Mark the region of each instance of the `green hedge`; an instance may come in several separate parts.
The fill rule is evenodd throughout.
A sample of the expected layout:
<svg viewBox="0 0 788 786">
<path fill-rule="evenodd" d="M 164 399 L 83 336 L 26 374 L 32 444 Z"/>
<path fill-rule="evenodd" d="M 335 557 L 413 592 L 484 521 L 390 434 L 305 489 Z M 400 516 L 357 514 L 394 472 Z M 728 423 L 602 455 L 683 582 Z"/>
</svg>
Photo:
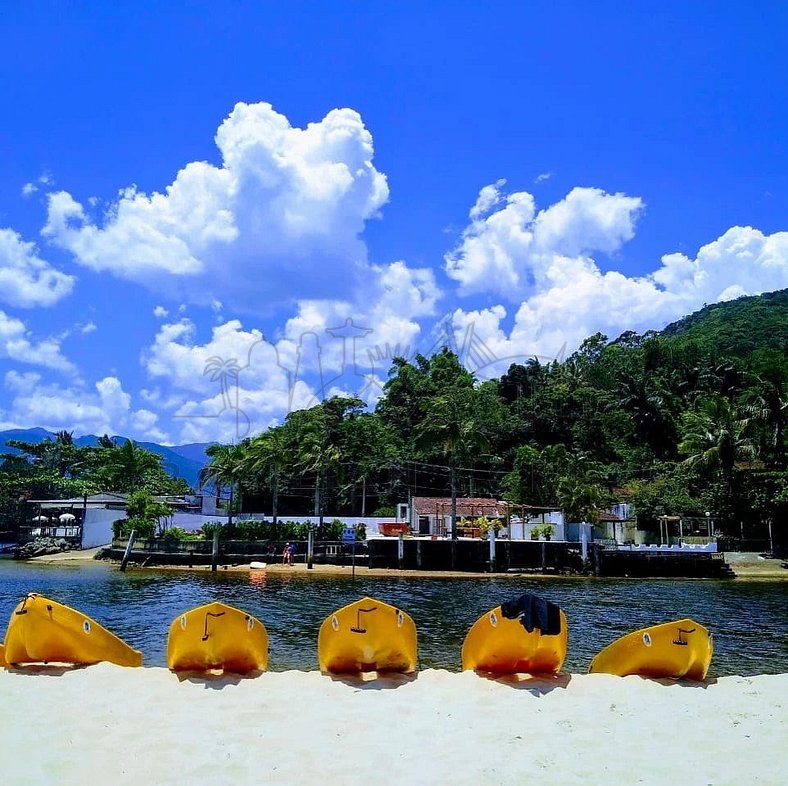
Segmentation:
<svg viewBox="0 0 788 786">
<path fill-rule="evenodd" d="M 230 525 L 215 523 L 205 523 L 201 529 L 202 536 L 208 540 L 212 539 L 214 531 L 218 528 L 220 540 L 257 540 L 261 541 L 274 540 L 282 541 L 293 540 L 306 540 L 310 527 L 308 523 L 280 520 L 274 528 L 273 522 L 265 520 L 239 520 Z M 315 527 L 317 538 L 321 540 L 341 540 L 345 527 L 344 523 L 337 519 L 324 522 L 322 529 Z M 363 523 L 356 527 L 358 539 L 362 540 L 366 538 L 366 528 Z"/>
</svg>

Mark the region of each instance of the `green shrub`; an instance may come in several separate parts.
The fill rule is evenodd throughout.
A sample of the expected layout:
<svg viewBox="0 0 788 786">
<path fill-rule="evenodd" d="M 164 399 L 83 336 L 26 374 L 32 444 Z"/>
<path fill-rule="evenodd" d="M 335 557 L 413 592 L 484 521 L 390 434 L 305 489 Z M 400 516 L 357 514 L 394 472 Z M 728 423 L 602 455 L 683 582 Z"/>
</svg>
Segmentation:
<svg viewBox="0 0 788 786">
<path fill-rule="evenodd" d="M 183 529 L 174 525 L 168 529 L 162 536 L 163 540 L 173 542 L 189 540 L 193 539 L 193 535 L 187 532 Z"/>
</svg>

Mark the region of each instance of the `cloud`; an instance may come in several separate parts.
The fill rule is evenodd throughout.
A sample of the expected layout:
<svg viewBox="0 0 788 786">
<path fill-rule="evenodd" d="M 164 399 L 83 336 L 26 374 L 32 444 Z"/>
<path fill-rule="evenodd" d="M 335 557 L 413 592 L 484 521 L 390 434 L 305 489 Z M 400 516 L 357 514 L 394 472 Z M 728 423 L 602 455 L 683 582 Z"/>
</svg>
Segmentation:
<svg viewBox="0 0 788 786">
<path fill-rule="evenodd" d="M 21 190 L 22 197 L 28 197 L 38 192 L 41 186 L 47 187 L 54 184 L 54 179 L 51 173 L 45 172 L 34 182 L 28 182 L 24 184 Z"/>
<path fill-rule="evenodd" d="M 25 323 L 19 319 L 11 316 L 0 310 L 0 358 L 4 357 L 19 362 L 34 365 L 38 365 L 65 372 L 76 373 L 76 369 L 72 363 L 61 354 L 60 340 L 56 338 L 49 338 L 38 341 L 33 340 Z"/>
<path fill-rule="evenodd" d="M 144 397 L 148 403 L 160 409 L 166 409 L 182 441 L 203 441 L 210 440 L 235 441 L 263 429 L 288 412 L 293 393 L 299 401 L 313 397 L 302 382 L 295 391 L 287 369 L 280 366 L 276 348 L 256 329 L 246 330 L 238 319 L 214 327 L 208 340 L 200 343 L 196 325 L 187 318 L 176 322 L 162 325 L 143 359 L 146 371 L 158 384 L 157 389 L 145 391 Z"/>
<path fill-rule="evenodd" d="M 40 306 L 51 306 L 71 293 L 75 278 L 57 270 L 39 256 L 35 245 L 30 242 L 25 242 L 19 234 L 12 229 L 0 228 L 0 300 L 10 305 L 25 308 Z"/>
<path fill-rule="evenodd" d="M 506 325 L 508 310 L 502 305 L 473 310 L 456 309 L 451 315 L 458 344 L 471 330 L 485 357 L 511 360 L 488 364 L 487 372 L 501 374 L 510 361 L 535 356 L 554 359 L 574 350 L 583 339 L 599 330 L 612 338 L 627 330 L 658 329 L 706 304 L 788 287 L 788 232 L 767 235 L 751 227 L 734 227 L 700 249 L 694 258 L 678 253 L 664 255 L 654 271 L 644 276 L 632 277 L 615 270 L 603 272 L 589 254 L 591 250 L 614 251 L 634 234 L 634 221 L 642 207 L 640 200 L 619 194 L 612 197 L 596 189 L 574 189 L 564 200 L 536 214 L 530 194 L 514 194 L 499 202 L 503 207 L 483 218 L 473 218 L 458 248 L 447 257 L 448 273 L 460 281 L 460 289 L 483 288 L 502 294 L 501 279 L 508 282 L 507 300 L 520 292 L 511 326 Z"/>
<path fill-rule="evenodd" d="M 65 387 L 44 381 L 40 374 L 31 372 L 21 373 L 13 369 L 5 375 L 4 382 L 11 399 L 7 408 L 0 411 L 0 427 L 5 428 L 39 426 L 51 431 L 66 429 L 81 434 L 128 434 L 136 438 L 167 442 L 167 434 L 158 427 L 158 415 L 146 409 L 133 410 L 131 404 L 131 397 L 123 388 L 119 379 L 113 376 L 104 377 L 95 383 L 93 390 L 79 386 Z"/>
<path fill-rule="evenodd" d="M 199 161 L 186 164 L 163 192 L 142 193 L 132 186 L 123 190 L 99 222 L 94 220 L 73 196 L 64 190 L 48 196 L 48 218 L 42 234 L 72 253 L 80 264 L 173 293 L 202 304 L 210 304 L 218 295 L 238 308 L 252 309 L 320 294 L 328 297 L 348 291 L 366 270 L 366 247 L 359 237 L 365 225 L 389 198 L 386 177 L 373 167 L 373 139 L 355 110 L 333 109 L 320 121 L 298 129 L 266 103 L 238 103 L 218 129 L 215 140 L 221 154 L 221 166 Z"/>
<path fill-rule="evenodd" d="M 79 328 L 82 335 L 86 335 L 96 331 L 98 326 L 92 321 L 84 324 Z"/>
<path fill-rule="evenodd" d="M 186 441 L 216 439 L 229 441 L 263 429 L 283 419 L 290 410 L 311 406 L 327 396 L 360 394 L 372 402 L 383 389 L 377 372 L 387 369 L 393 355 L 406 353 L 421 333 L 420 318 L 434 314 L 439 292 L 432 271 L 410 268 L 401 261 L 388 265 L 371 267 L 364 298 L 360 301 L 320 299 L 299 301 L 295 314 L 284 324 L 280 335 L 268 338 L 257 328 L 245 328 L 239 319 L 230 320 L 213 328 L 207 341 L 200 341 L 198 328 L 189 318 L 162 325 L 142 361 L 156 388 L 145 391 L 144 397 L 151 406 L 165 408 L 181 427 L 180 438 Z"/>
<path fill-rule="evenodd" d="M 548 283 L 551 265 L 558 256 L 575 256 L 596 251 L 609 253 L 617 250 L 634 235 L 635 222 L 643 206 L 642 200 L 621 194 L 609 194 L 596 188 L 574 188 L 563 200 L 537 213 L 534 197 L 526 191 L 504 195 L 501 190 L 504 180 L 482 188 L 476 202 L 469 212 L 471 222 L 462 235 L 459 245 L 445 256 L 445 269 L 448 276 L 459 283 L 459 295 L 466 295 L 483 292 L 494 292 L 513 302 Z"/>
<path fill-rule="evenodd" d="M 158 304 L 153 310 L 154 316 L 161 319 L 165 318 L 169 316 L 169 311 L 164 307 Z"/>
</svg>

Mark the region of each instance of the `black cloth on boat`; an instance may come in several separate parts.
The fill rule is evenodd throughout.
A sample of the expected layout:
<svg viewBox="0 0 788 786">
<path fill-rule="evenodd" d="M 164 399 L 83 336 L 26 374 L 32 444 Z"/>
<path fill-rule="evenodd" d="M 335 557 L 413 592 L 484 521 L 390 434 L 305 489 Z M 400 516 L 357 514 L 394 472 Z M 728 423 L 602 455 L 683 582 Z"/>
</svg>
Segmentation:
<svg viewBox="0 0 788 786">
<path fill-rule="evenodd" d="M 558 635 L 561 630 L 561 624 L 560 607 L 553 603 L 531 593 L 525 593 L 516 599 L 501 604 L 502 615 L 508 619 L 518 619 L 525 629 L 530 633 L 537 627 L 543 635 Z"/>
</svg>

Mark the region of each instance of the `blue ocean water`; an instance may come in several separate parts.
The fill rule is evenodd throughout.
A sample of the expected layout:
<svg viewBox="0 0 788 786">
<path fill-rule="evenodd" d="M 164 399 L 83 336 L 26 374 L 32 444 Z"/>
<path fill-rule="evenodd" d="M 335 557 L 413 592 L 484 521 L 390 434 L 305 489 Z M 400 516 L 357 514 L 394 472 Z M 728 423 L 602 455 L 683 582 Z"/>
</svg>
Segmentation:
<svg viewBox="0 0 788 786">
<path fill-rule="evenodd" d="M 330 612 L 367 594 L 407 610 L 418 625 L 420 667 L 459 669 L 461 643 L 470 625 L 487 609 L 529 590 L 561 605 L 569 620 L 569 651 L 564 670 L 576 673 L 585 672 L 595 652 L 632 629 L 687 616 L 708 627 L 715 636 L 715 653 L 709 676 L 788 672 L 788 582 L 502 578 L 430 579 L 364 577 L 363 569 L 357 578 L 251 573 L 128 570 L 125 574 L 105 563 L 70 566 L 39 565 L 2 559 L 0 563 L 0 636 L 16 603 L 26 592 L 35 591 L 83 611 L 143 652 L 146 665 L 165 665 L 166 634 L 171 620 L 185 610 L 217 599 L 238 607 L 261 619 L 268 629 L 271 645 L 270 670 L 317 669 L 316 642 L 319 625 Z"/>
</svg>

